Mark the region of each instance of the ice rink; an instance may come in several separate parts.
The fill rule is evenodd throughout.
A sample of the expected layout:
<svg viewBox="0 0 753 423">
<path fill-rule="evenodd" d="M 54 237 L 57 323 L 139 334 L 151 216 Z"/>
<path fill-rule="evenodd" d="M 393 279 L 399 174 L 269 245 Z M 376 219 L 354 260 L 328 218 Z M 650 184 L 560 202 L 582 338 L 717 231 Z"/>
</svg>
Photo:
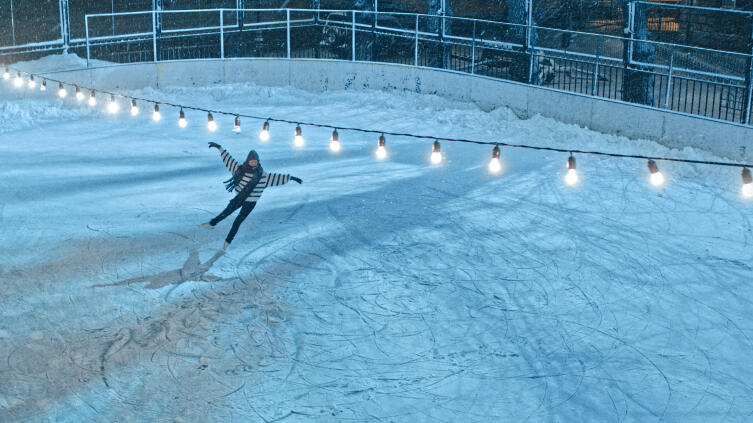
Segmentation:
<svg viewBox="0 0 753 423">
<path fill-rule="evenodd" d="M 140 104 L 142 114 L 131 118 L 124 102 L 118 115 L 107 115 L 104 95 L 95 109 L 49 92 L 23 96 L 5 80 L 0 85 L 0 421 L 111 422 L 295 421 L 476 422 L 745 422 L 753 420 L 753 204 L 740 199 L 740 169 L 659 163 L 669 182 L 661 189 L 650 185 L 645 161 L 576 155 L 582 180 L 575 188 L 564 185 L 567 154 L 502 148 L 503 174 L 491 176 L 486 168 L 492 149 L 486 146 L 442 142 L 443 164 L 430 165 L 431 142 L 388 136 L 388 160 L 375 160 L 375 136 L 341 130 L 342 153 L 328 151 L 329 130 L 304 127 L 305 149 L 292 146 L 294 125 L 272 124 L 269 142 L 257 140 L 262 121 L 242 120 L 243 133 L 232 133 L 232 118 L 216 116 L 219 132 L 208 133 L 205 114 L 187 111 L 188 129 L 177 127 L 178 110 L 164 106 L 159 124 L 150 120 L 150 104 Z M 700 150 L 670 150 L 655 143 L 605 135 L 538 116 L 522 121 L 506 108 L 486 113 L 475 106 L 412 93 L 371 91 L 316 93 L 248 84 L 194 88 L 147 89 L 129 94 L 178 103 L 285 119 L 428 135 L 710 160 L 719 158 Z M 266 171 L 302 177 L 303 183 L 269 188 L 225 254 L 219 252 L 233 218 L 210 230 L 198 226 L 220 212 L 231 197 L 221 184 L 229 175 L 209 141 L 218 142 L 240 161 L 255 148 Z"/>
</svg>

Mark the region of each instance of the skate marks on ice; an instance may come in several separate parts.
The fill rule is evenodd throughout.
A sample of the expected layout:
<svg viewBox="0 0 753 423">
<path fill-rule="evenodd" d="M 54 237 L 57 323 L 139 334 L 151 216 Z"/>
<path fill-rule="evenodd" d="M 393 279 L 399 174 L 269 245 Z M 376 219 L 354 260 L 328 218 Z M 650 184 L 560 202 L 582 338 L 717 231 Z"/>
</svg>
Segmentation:
<svg viewBox="0 0 753 423">
<path fill-rule="evenodd" d="M 157 273 L 153 275 L 123 280 L 109 284 L 100 284 L 92 285 L 92 288 L 106 287 L 127 285 L 144 282 L 150 282 L 145 288 L 152 289 L 159 289 L 169 285 L 178 285 L 184 282 L 191 281 L 218 282 L 234 280 L 236 278 L 222 278 L 208 273 L 215 262 L 224 255 L 224 251 L 219 251 L 207 261 L 201 264 L 198 249 L 193 246 L 189 251 L 188 257 L 181 268 Z"/>
</svg>

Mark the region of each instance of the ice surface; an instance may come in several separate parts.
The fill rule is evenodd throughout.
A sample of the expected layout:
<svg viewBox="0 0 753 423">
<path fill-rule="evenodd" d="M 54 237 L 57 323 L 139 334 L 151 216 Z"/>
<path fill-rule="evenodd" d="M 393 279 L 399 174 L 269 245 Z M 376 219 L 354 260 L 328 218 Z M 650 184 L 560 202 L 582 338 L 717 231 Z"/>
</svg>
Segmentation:
<svg viewBox="0 0 753 423">
<path fill-rule="evenodd" d="M 162 123 L 152 123 L 143 105 L 140 117 L 106 115 L 103 104 L 94 111 L 48 93 L 21 99 L 3 82 L 0 93 L 0 421 L 392 421 L 396 422 L 583 421 L 743 422 L 753 420 L 753 258 L 750 203 L 739 199 L 740 170 L 659 163 L 669 182 L 665 189 L 650 187 L 645 161 L 577 156 L 582 183 L 573 189 L 563 185 L 567 155 L 503 148 L 504 174 L 494 177 L 485 172 L 492 148 L 443 142 L 444 164 L 429 165 L 430 142 L 388 137 L 389 161 L 375 161 L 376 136 L 340 131 L 343 151 L 335 156 L 328 151 L 329 130 L 303 127 L 306 149 L 292 148 L 294 126 L 272 124 L 270 142 L 261 144 L 256 136 L 263 122 L 242 121 L 243 133 L 233 134 L 231 117 L 218 118 L 219 132 L 207 133 L 204 114 L 187 112 L 189 129 L 177 128 L 177 110 L 164 107 Z M 287 119 L 435 135 L 709 159 L 711 154 L 691 149 L 673 152 L 655 143 L 608 136 L 540 117 L 520 121 L 508 109 L 485 113 L 471 105 L 406 93 L 366 92 L 309 93 L 288 88 L 266 88 L 250 85 L 134 91 L 133 95 Z M 197 227 L 220 211 L 229 199 L 220 182 L 228 176 L 215 150 L 207 150 L 207 141 L 219 142 L 238 158 L 255 148 L 266 170 L 300 176 L 305 183 L 269 188 L 225 254 L 217 254 L 233 218 L 210 230 Z"/>
</svg>

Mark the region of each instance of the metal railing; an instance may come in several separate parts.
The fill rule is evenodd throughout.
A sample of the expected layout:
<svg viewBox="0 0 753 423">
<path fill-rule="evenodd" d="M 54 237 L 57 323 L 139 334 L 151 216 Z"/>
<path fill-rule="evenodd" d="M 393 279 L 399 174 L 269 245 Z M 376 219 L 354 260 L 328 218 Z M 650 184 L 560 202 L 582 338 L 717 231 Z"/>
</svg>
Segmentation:
<svg viewBox="0 0 753 423">
<path fill-rule="evenodd" d="M 85 38 L 77 46 L 72 39 L 71 50 L 84 54 L 88 62 L 96 60 L 125 63 L 169 60 L 244 57 L 310 58 L 404 64 L 420 67 L 436 68 L 513 81 L 587 95 L 644 104 L 652 107 L 750 125 L 752 55 L 648 40 L 475 19 L 423 14 L 344 10 L 300 9 L 196 9 L 93 14 L 85 17 Z"/>
</svg>

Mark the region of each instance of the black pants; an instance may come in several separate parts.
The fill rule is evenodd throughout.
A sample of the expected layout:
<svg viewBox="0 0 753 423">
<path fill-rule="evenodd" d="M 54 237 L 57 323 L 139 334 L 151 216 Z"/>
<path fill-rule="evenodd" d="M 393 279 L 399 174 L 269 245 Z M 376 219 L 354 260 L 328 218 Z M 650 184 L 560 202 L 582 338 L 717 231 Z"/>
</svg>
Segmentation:
<svg viewBox="0 0 753 423">
<path fill-rule="evenodd" d="M 232 226 L 230 231 L 227 236 L 225 241 L 230 244 L 234 238 L 241 224 L 256 206 L 256 202 L 237 201 L 233 200 L 228 205 L 219 215 L 212 219 L 209 223 L 214 226 L 227 217 L 239 208 L 241 209 Z"/>
</svg>

